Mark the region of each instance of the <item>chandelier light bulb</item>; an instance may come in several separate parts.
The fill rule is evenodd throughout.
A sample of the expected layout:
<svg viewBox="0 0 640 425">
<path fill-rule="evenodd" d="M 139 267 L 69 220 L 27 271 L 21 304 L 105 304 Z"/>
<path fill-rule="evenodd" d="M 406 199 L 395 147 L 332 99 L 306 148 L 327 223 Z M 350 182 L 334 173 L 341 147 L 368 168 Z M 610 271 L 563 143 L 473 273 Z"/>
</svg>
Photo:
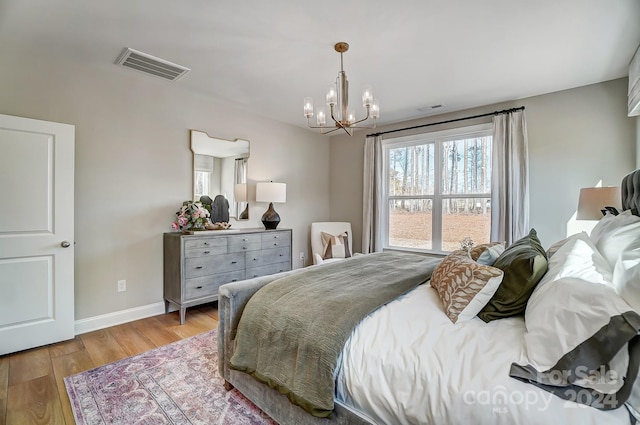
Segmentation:
<svg viewBox="0 0 640 425">
<path fill-rule="evenodd" d="M 373 101 L 373 94 L 371 86 L 367 86 L 363 91 L 362 97 L 363 107 L 367 107 L 371 105 Z"/>
<path fill-rule="evenodd" d="M 376 99 L 374 99 L 371 105 L 370 113 L 372 118 L 375 120 L 375 119 L 379 118 L 380 114 L 380 112 L 379 101 Z"/>
<path fill-rule="evenodd" d="M 334 85 L 333 83 L 328 85 L 326 97 L 326 103 L 330 106 L 335 106 L 337 102 L 337 92 L 335 84 Z"/>
<path fill-rule="evenodd" d="M 314 108 L 313 103 L 313 99 L 310 97 L 305 97 L 304 100 L 304 114 L 306 118 L 310 118 L 313 114 L 313 110 Z"/>
<path fill-rule="evenodd" d="M 352 123 L 356 121 L 355 115 L 355 111 L 351 109 L 350 111 L 349 109 L 347 116 L 348 114 L 347 121 L 350 123 Z"/>
<path fill-rule="evenodd" d="M 317 113 L 317 125 L 322 126 L 326 124 L 326 116 L 325 111 L 323 107 L 319 107 Z"/>
</svg>

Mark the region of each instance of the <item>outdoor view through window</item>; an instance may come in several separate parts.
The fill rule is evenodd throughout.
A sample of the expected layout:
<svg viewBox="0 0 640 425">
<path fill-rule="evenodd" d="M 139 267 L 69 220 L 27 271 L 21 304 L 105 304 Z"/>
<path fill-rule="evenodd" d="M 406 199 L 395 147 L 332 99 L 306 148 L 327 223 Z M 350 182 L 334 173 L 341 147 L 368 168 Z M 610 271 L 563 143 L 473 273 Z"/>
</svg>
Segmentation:
<svg viewBox="0 0 640 425">
<path fill-rule="evenodd" d="M 195 170 L 194 175 L 194 199 L 199 200 L 201 196 L 210 194 L 209 185 L 211 178 L 211 173 L 209 172 Z"/>
<path fill-rule="evenodd" d="M 450 132 L 446 138 L 435 138 L 427 134 L 409 139 L 405 138 L 385 141 L 385 167 L 388 171 L 388 179 L 386 183 L 387 205 L 386 223 L 388 247 L 405 248 L 439 252 L 444 252 L 460 249 L 462 239 L 471 238 L 476 245 L 489 242 L 491 220 L 490 205 L 491 183 L 491 157 L 492 139 L 490 129 L 451 137 Z"/>
</svg>

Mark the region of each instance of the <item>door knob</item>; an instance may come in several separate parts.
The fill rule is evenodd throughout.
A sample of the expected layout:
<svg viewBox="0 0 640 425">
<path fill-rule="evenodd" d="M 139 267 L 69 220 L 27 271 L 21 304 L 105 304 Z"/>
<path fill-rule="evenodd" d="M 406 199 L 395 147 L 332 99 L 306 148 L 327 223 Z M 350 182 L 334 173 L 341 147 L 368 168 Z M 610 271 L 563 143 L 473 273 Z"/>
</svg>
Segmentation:
<svg viewBox="0 0 640 425">
<path fill-rule="evenodd" d="M 66 248 L 70 247 L 71 245 L 69 241 L 63 241 L 60 243 L 61 247 Z"/>
</svg>

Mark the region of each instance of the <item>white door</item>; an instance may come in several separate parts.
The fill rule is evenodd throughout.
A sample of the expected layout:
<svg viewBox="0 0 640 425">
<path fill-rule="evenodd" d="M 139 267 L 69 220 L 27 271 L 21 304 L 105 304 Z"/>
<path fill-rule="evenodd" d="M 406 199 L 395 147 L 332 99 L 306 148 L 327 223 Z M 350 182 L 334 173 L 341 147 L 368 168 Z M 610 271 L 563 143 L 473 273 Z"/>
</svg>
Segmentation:
<svg viewBox="0 0 640 425">
<path fill-rule="evenodd" d="M 74 332 L 74 147 L 75 126 L 4 115 L 0 115 L 0 355 L 73 338 Z"/>
</svg>

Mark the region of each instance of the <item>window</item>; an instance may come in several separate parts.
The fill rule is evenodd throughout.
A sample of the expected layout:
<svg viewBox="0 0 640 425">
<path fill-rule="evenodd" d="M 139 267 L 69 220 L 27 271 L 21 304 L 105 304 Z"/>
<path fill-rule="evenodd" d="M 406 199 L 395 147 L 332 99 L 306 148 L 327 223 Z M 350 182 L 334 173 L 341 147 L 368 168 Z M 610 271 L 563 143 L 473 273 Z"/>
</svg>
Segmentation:
<svg viewBox="0 0 640 425">
<path fill-rule="evenodd" d="M 202 196 L 211 194 L 209 189 L 211 178 L 211 172 L 205 171 L 200 171 L 196 170 L 194 173 L 194 197 L 197 201 Z"/>
<path fill-rule="evenodd" d="M 213 187 L 212 188 L 213 179 L 212 181 L 214 170 L 214 157 L 209 155 L 195 154 L 194 152 L 194 180 L 193 178 L 194 186 L 194 200 L 199 200 L 201 196 L 208 195 L 206 196 L 211 196 Z"/>
<path fill-rule="evenodd" d="M 385 248 L 435 252 L 448 252 L 460 248 L 460 242 L 469 236 L 476 244 L 489 243 L 491 224 L 490 202 L 491 192 L 491 159 L 492 137 L 491 124 L 384 140 L 383 145 L 383 169 L 387 171 L 383 189 L 385 204 L 383 219 L 383 236 Z"/>
</svg>

